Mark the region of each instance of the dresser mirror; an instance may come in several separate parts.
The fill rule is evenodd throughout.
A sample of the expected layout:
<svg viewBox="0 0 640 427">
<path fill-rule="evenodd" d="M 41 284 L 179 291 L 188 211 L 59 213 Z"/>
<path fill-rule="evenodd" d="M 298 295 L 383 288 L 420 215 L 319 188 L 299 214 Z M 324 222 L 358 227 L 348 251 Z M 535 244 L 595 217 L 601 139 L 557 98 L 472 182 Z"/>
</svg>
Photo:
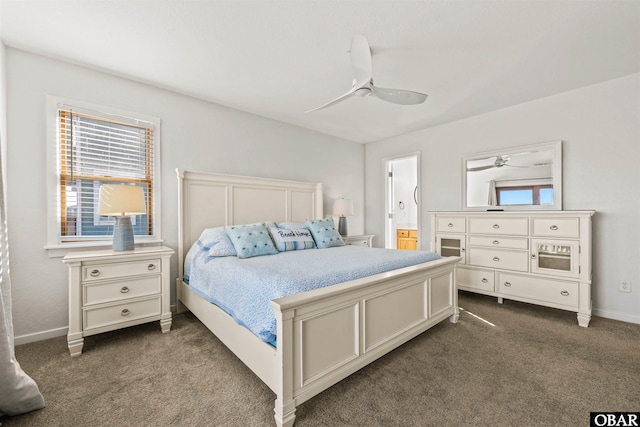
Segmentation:
<svg viewBox="0 0 640 427">
<path fill-rule="evenodd" d="M 472 154 L 463 158 L 462 164 L 463 176 L 463 206 L 465 210 L 562 210 L 562 157 L 561 140 L 547 143 L 515 147 L 492 151 Z"/>
</svg>

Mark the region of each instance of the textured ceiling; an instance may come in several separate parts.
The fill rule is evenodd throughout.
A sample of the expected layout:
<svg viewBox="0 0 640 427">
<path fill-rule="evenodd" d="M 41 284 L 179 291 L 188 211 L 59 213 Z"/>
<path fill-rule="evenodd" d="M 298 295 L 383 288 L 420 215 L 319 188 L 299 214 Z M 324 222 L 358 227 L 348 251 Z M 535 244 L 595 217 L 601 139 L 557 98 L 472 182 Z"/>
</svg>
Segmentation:
<svg viewBox="0 0 640 427">
<path fill-rule="evenodd" d="M 208 1 L 164 0 L 151 1 L 97 0 L 0 0 L 0 36 L 6 45 L 108 72 L 255 114 L 357 142 L 369 142 L 499 109 L 634 73 L 640 72 L 640 0 L 613 0 L 409 1 Z M 409 107 L 387 103 L 373 97 L 353 98 L 314 113 L 304 113 L 350 90 L 353 77 L 348 52 L 354 34 L 366 35 L 372 48 L 373 76 L 377 85 L 429 93 L 426 103 Z"/>
</svg>

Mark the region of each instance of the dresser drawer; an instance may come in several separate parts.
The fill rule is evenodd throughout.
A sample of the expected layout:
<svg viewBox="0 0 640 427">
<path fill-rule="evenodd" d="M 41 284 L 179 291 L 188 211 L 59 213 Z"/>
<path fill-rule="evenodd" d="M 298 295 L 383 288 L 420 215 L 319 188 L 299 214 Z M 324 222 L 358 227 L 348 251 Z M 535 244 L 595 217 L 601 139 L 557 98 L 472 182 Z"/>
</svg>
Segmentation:
<svg viewBox="0 0 640 427">
<path fill-rule="evenodd" d="M 436 228 L 438 232 L 449 232 L 464 233 L 466 230 L 466 222 L 465 217 L 438 217 L 436 221 L 437 221 Z"/>
<path fill-rule="evenodd" d="M 157 316 L 161 314 L 161 296 L 159 295 L 154 297 L 129 301 L 119 304 L 114 304 L 92 308 L 83 308 L 83 317 L 84 330 L 89 330 L 153 316 Z"/>
<path fill-rule="evenodd" d="M 528 270 L 529 261 L 528 252 L 522 251 L 510 251 L 495 249 L 473 247 L 468 250 L 469 256 L 469 264 L 474 265 L 491 268 L 497 268 L 510 270 L 527 272 Z"/>
<path fill-rule="evenodd" d="M 580 220 L 577 218 L 532 218 L 532 235 L 536 236 L 555 237 L 579 238 Z"/>
<path fill-rule="evenodd" d="M 495 292 L 495 276 L 493 271 L 475 269 L 460 267 L 456 267 L 456 276 L 459 287 L 460 286 L 486 291 Z"/>
<path fill-rule="evenodd" d="M 140 277 L 133 279 L 122 280 L 113 282 L 92 282 L 83 286 L 83 305 L 90 305 L 116 301 L 161 293 L 161 275 L 153 275 Z"/>
<path fill-rule="evenodd" d="M 521 249 L 526 250 L 529 246 L 527 238 L 519 238 L 483 236 L 469 236 L 469 244 L 472 246 L 483 246 L 499 248 L 517 249 Z"/>
<path fill-rule="evenodd" d="M 409 230 L 405 229 L 398 229 L 397 232 L 397 236 L 400 237 L 409 237 Z"/>
<path fill-rule="evenodd" d="M 503 218 L 497 217 L 469 218 L 469 233 L 500 235 L 519 235 L 528 236 L 528 218 L 526 217 Z"/>
<path fill-rule="evenodd" d="M 504 273 L 498 273 L 499 278 L 498 283 L 498 291 L 503 294 L 532 299 L 548 303 L 570 307 L 574 309 L 578 307 L 579 297 L 579 286 L 577 282 L 558 281 L 533 277 L 529 277 Z"/>
<path fill-rule="evenodd" d="M 82 265 L 82 280 L 85 282 L 115 278 L 153 273 L 161 273 L 161 264 L 160 259 L 156 258 L 143 260 L 117 263 L 99 263 Z"/>
</svg>

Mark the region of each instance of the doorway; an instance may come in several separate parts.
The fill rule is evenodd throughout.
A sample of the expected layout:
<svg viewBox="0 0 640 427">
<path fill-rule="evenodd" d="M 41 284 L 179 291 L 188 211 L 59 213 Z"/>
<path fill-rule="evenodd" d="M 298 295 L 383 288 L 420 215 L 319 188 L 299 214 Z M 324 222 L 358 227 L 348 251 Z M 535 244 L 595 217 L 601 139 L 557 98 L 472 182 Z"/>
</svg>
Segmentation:
<svg viewBox="0 0 640 427">
<path fill-rule="evenodd" d="M 394 249 L 414 250 L 419 249 L 420 223 L 419 211 L 420 201 L 418 184 L 419 180 L 419 152 L 385 160 L 385 189 L 386 193 L 385 214 L 385 248 Z"/>
</svg>

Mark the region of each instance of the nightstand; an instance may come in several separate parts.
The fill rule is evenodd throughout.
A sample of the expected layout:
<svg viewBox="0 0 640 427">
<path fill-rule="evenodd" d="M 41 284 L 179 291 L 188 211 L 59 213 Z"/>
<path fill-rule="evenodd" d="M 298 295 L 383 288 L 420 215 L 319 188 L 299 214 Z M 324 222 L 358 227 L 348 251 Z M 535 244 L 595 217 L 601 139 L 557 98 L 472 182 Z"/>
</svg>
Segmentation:
<svg viewBox="0 0 640 427">
<path fill-rule="evenodd" d="M 152 321 L 159 320 L 162 333 L 169 332 L 172 321 L 170 309 L 170 259 L 175 250 L 165 247 L 140 247 L 131 251 L 117 252 L 110 250 L 70 252 L 62 259 L 68 267 L 69 293 L 69 316 L 68 345 L 71 356 L 79 356 L 82 352 L 84 337 Z"/>
<path fill-rule="evenodd" d="M 341 236 L 346 245 L 354 245 L 372 247 L 372 239 L 374 235 L 351 235 L 347 236 Z"/>
</svg>

